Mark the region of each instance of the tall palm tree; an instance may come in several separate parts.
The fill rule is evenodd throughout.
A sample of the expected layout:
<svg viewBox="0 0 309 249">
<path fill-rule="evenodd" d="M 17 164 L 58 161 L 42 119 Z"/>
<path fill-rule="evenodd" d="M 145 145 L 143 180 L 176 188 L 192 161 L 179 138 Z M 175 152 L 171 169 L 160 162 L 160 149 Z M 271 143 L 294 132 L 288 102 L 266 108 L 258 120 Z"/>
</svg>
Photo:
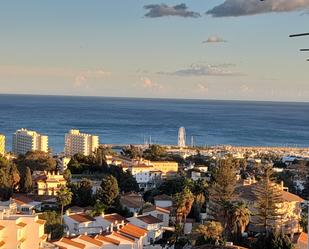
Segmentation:
<svg viewBox="0 0 309 249">
<path fill-rule="evenodd" d="M 64 207 L 70 204 L 72 200 L 72 193 L 67 187 L 63 186 L 61 186 L 61 187 L 57 192 L 57 201 L 60 206 L 61 204 L 61 224 L 63 224 L 63 217 Z"/>
<path fill-rule="evenodd" d="M 188 187 L 185 187 L 183 191 L 175 196 L 176 212 L 176 217 L 177 223 L 182 223 L 182 221 L 185 225 L 187 215 L 190 213 L 194 201 L 194 197 L 192 193 Z"/>
<path fill-rule="evenodd" d="M 250 211 L 245 203 L 241 202 L 239 202 L 235 204 L 233 210 L 233 216 L 232 221 L 233 219 L 234 228 L 233 230 L 237 237 L 237 238 L 241 238 L 242 233 L 244 232 L 250 221 L 250 215 L 251 215 Z"/>
</svg>

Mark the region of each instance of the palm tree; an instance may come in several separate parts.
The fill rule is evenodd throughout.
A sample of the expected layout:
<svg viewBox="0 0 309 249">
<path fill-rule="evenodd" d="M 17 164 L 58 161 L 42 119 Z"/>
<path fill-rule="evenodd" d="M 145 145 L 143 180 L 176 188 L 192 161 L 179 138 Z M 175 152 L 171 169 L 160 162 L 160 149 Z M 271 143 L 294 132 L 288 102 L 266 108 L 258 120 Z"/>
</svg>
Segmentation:
<svg viewBox="0 0 309 249">
<path fill-rule="evenodd" d="M 175 198 L 176 210 L 176 217 L 177 223 L 186 223 L 186 218 L 187 216 L 190 212 L 194 201 L 194 197 L 192 193 L 188 187 L 185 187 L 183 191 L 182 192 L 177 194 Z"/>
<path fill-rule="evenodd" d="M 72 193 L 67 187 L 63 186 L 61 186 L 59 190 L 57 192 L 57 201 L 61 206 L 61 224 L 63 224 L 63 217 L 64 207 L 70 204 L 72 200 Z"/>
<path fill-rule="evenodd" d="M 250 211 L 245 203 L 241 202 L 240 202 L 235 205 L 234 204 L 233 213 L 233 218 L 232 218 L 234 226 L 233 232 L 236 234 L 237 238 L 241 238 L 241 234 L 244 232 L 250 221 L 250 215 L 251 215 Z"/>
</svg>

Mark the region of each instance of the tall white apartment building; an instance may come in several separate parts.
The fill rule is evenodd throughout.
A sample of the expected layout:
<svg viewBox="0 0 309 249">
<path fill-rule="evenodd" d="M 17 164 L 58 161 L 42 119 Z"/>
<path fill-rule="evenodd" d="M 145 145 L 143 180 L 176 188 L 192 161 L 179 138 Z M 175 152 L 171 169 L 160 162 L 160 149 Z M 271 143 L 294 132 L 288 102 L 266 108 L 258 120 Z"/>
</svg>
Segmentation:
<svg viewBox="0 0 309 249">
<path fill-rule="evenodd" d="M 18 129 L 13 135 L 13 144 L 12 148 L 13 152 L 17 155 L 21 154 L 25 154 L 29 151 L 34 151 L 38 150 L 39 151 L 48 152 L 48 136 L 42 135 L 34 131 L 30 131 L 26 129 Z"/>
<path fill-rule="evenodd" d="M 65 147 L 64 152 L 65 150 L 65 155 L 70 157 L 76 154 L 81 154 L 86 155 L 84 156 L 90 155 L 98 148 L 99 144 L 99 137 L 93 135 L 81 133 L 80 132 L 79 130 L 70 130 L 65 136 Z"/>
<path fill-rule="evenodd" d="M 1 134 L 0 135 L 0 155 L 4 155 L 5 151 L 5 136 Z"/>
</svg>

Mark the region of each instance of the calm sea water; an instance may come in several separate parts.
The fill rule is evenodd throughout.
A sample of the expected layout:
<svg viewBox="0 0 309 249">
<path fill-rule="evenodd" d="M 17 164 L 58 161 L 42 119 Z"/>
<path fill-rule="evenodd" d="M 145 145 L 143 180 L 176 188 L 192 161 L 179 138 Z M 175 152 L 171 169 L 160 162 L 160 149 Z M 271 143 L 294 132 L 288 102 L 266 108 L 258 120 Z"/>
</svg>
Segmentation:
<svg viewBox="0 0 309 249">
<path fill-rule="evenodd" d="M 100 135 L 100 143 L 119 144 L 140 144 L 151 137 L 152 143 L 169 144 L 177 144 L 178 127 L 182 126 L 186 127 L 187 139 L 190 144 L 190 137 L 194 136 L 194 143 L 198 145 L 210 145 L 221 144 L 244 145 L 301 146 L 309 147 L 309 103 L 285 103 L 263 102 L 228 101 L 180 100 L 145 99 L 92 97 L 35 96 L 9 95 L 0 95 L 0 133 L 7 135 L 7 150 L 11 150 L 12 133 L 19 128 L 25 128 L 32 129 L 49 136 L 49 144 L 55 152 L 63 151 L 64 141 L 64 135 L 70 128 L 75 128 L 85 132 Z"/>
</svg>

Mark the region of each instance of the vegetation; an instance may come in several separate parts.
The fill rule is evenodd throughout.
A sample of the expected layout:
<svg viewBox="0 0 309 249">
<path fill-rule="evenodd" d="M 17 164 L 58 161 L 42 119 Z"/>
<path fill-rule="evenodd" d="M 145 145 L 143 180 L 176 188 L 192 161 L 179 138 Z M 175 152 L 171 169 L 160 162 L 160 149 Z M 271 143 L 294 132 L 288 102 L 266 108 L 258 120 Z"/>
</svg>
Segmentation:
<svg viewBox="0 0 309 249">
<path fill-rule="evenodd" d="M 90 206 L 92 206 L 94 203 L 93 190 L 92 191 L 93 186 L 92 181 L 88 179 L 83 179 L 79 182 L 70 184 L 70 189 L 72 193 L 72 204 L 75 205 L 83 207 Z"/>
<path fill-rule="evenodd" d="M 18 165 L 18 169 L 22 172 L 24 172 L 26 168 L 24 166 L 29 167 L 32 172 L 36 170 L 44 171 L 44 170 L 48 171 L 52 171 L 56 170 L 56 166 L 57 164 L 56 160 L 52 157 L 48 153 L 40 151 L 31 151 L 29 152 L 28 152 L 24 155 L 19 155 L 17 159 L 16 160 L 16 164 Z"/>
<path fill-rule="evenodd" d="M 214 172 L 212 185 L 210 186 L 209 193 L 209 213 L 213 220 L 218 221 L 221 223 L 226 233 L 226 236 L 230 236 L 232 229 L 232 221 L 230 213 L 233 208 L 233 204 L 232 202 L 235 196 L 236 176 L 235 165 L 231 159 L 227 159 L 219 161 L 217 169 Z"/>
<path fill-rule="evenodd" d="M 8 200 L 11 196 L 13 192 L 18 186 L 20 179 L 19 171 L 18 170 L 16 166 L 13 162 L 9 161 L 3 157 L 0 156 L 0 200 L 4 200 L 2 201 Z"/>
<path fill-rule="evenodd" d="M 282 198 L 280 190 L 274 181 L 272 176 L 273 172 L 271 166 L 266 166 L 260 180 L 256 185 L 255 190 L 254 188 L 254 193 L 257 199 L 255 203 L 256 203 L 256 212 L 253 214 L 254 218 L 254 224 L 261 228 L 266 235 L 275 230 L 274 224 L 274 220 L 278 219 L 282 215 L 278 209 L 278 204 L 282 202 Z"/>
<path fill-rule="evenodd" d="M 33 186 L 32 177 L 31 171 L 29 167 L 26 167 L 25 175 L 22 179 L 20 184 L 20 188 L 21 192 L 26 193 L 28 193 L 32 191 L 33 190 Z"/>
<path fill-rule="evenodd" d="M 99 188 L 96 194 L 96 198 L 102 203 L 109 207 L 110 206 L 111 206 L 119 194 L 119 189 L 118 184 L 116 178 L 111 175 L 105 175 L 102 180 L 100 190 Z"/>
<path fill-rule="evenodd" d="M 59 239 L 63 236 L 64 230 L 64 228 L 61 222 L 61 216 L 54 211 L 48 211 L 39 215 L 39 218 L 44 220 L 46 221 L 45 228 L 45 233 L 50 235 L 51 240 L 55 240 Z"/>
<path fill-rule="evenodd" d="M 66 187 L 63 186 L 58 190 L 57 195 L 57 201 L 58 203 L 61 207 L 61 224 L 63 223 L 63 219 L 64 207 L 70 204 L 72 200 L 72 192 Z"/>
<path fill-rule="evenodd" d="M 193 231 L 193 234 L 196 238 L 196 246 L 200 245 L 209 244 L 214 244 L 220 240 L 222 235 L 223 229 L 223 228 L 220 222 L 210 221 L 208 221 L 204 223 L 206 224 L 201 224 L 196 227 Z"/>
<path fill-rule="evenodd" d="M 277 233 L 271 232 L 270 234 L 266 235 L 260 235 L 255 243 L 254 242 L 251 248 L 256 249 L 293 249 L 294 247 L 292 243 L 289 238 L 285 235 L 281 233 Z"/>
<path fill-rule="evenodd" d="M 180 193 L 176 194 L 174 201 L 176 208 L 176 222 L 179 224 L 183 223 L 185 224 L 186 223 L 186 219 L 191 210 L 193 202 L 194 202 L 194 197 L 192 193 L 188 187 L 187 187 Z"/>
</svg>

